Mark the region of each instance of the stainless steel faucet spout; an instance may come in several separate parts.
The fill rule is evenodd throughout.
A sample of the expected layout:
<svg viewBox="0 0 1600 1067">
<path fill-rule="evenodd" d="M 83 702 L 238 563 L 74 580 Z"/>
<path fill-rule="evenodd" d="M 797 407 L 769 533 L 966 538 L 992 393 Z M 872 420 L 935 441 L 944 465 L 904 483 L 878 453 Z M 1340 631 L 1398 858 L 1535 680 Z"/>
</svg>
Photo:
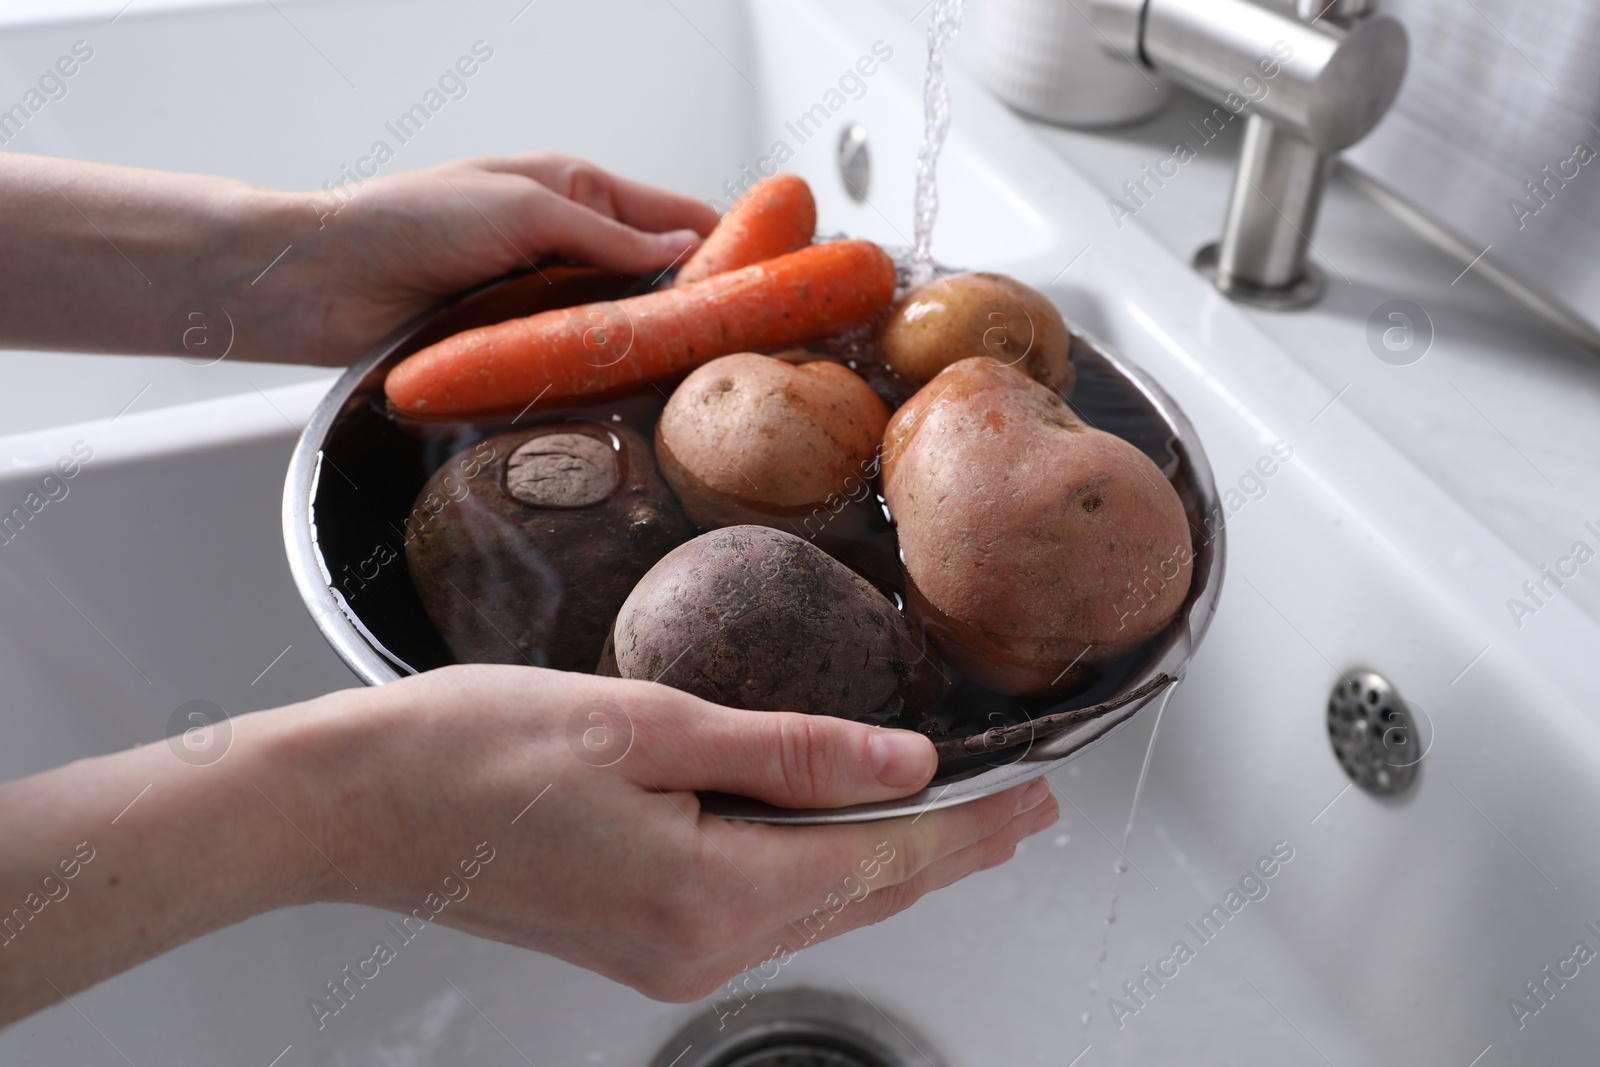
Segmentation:
<svg viewBox="0 0 1600 1067">
<path fill-rule="evenodd" d="M 1111 50 L 1152 69 L 1247 118 L 1239 166 L 1221 240 L 1201 251 L 1195 262 L 1225 293 L 1240 300 L 1276 308 L 1306 306 L 1322 294 L 1321 277 L 1305 260 L 1331 155 L 1363 139 L 1390 110 L 1404 77 L 1409 53 L 1402 24 L 1383 16 L 1362 17 L 1371 0 L 1299 0 L 1300 20 L 1244 0 L 1093 0 L 1091 17 Z"/>
</svg>

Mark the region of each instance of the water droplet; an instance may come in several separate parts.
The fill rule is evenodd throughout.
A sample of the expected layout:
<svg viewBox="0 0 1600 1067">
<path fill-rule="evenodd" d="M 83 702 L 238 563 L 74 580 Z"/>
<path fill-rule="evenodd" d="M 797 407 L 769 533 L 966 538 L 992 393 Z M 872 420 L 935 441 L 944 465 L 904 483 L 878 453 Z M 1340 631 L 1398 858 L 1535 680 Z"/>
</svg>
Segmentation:
<svg viewBox="0 0 1600 1067">
<path fill-rule="evenodd" d="M 1090 1013 L 1086 1011 L 1081 1014 L 1081 1021 L 1084 1028 L 1088 1028 L 1090 1024 Z"/>
<path fill-rule="evenodd" d="M 1071 839 L 1070 834 L 1064 833 L 1057 835 L 1054 839 L 1054 843 L 1056 847 L 1064 847 L 1070 843 Z"/>
<path fill-rule="evenodd" d="M 1089 991 L 1091 995 L 1097 994 L 1100 990 L 1100 984 L 1097 979 L 1092 979 L 1089 983 Z"/>
<path fill-rule="evenodd" d="M 1129 868 L 1128 862 L 1120 859 L 1114 864 L 1114 874 L 1121 875 L 1126 873 Z"/>
</svg>

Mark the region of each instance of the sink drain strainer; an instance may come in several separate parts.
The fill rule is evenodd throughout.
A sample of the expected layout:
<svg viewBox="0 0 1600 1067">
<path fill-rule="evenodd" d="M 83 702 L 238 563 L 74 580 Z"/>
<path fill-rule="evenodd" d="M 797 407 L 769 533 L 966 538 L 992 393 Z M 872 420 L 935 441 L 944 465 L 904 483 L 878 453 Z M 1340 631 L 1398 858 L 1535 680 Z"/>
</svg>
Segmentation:
<svg viewBox="0 0 1600 1067">
<path fill-rule="evenodd" d="M 757 1050 L 727 1062 L 727 1067 L 877 1067 L 879 1061 L 865 1059 L 851 1051 L 845 1051 L 810 1045 L 800 1045 L 786 1042 L 781 1045 Z"/>
<path fill-rule="evenodd" d="M 1352 780 L 1369 793 L 1386 797 L 1402 793 L 1415 782 L 1420 761 L 1425 752 L 1413 718 L 1391 683 L 1376 672 L 1361 670 L 1348 673 L 1335 686 L 1328 701 L 1327 722 L 1330 739 L 1337 760 Z"/>
<path fill-rule="evenodd" d="M 651 1062 L 651 1067 L 911 1067 L 944 1067 L 932 1048 L 904 1022 L 890 1018 L 859 997 L 806 988 L 763 991 L 743 1003 L 722 1004 L 701 1015 L 674 1035 Z"/>
</svg>

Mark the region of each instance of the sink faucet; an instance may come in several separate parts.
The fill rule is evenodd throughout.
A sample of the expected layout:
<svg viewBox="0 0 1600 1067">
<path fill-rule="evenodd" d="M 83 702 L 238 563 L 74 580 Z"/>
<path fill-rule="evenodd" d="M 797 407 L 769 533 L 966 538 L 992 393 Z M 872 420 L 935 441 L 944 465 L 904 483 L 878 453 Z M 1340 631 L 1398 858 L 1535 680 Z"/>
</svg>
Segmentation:
<svg viewBox="0 0 1600 1067">
<path fill-rule="evenodd" d="M 1194 265 L 1232 299 L 1278 310 L 1314 304 L 1325 288 L 1325 279 L 1306 257 L 1332 155 L 1364 138 L 1385 115 L 1397 95 L 1407 64 L 1408 42 L 1402 25 L 1390 17 L 1369 15 L 1373 0 L 1296 0 L 1298 18 L 1246 0 L 1092 0 L 1091 19 L 1107 44 L 1126 58 L 1158 72 L 1235 112 L 1248 112 L 1240 158 L 1220 240 L 1200 250 Z"/>
</svg>

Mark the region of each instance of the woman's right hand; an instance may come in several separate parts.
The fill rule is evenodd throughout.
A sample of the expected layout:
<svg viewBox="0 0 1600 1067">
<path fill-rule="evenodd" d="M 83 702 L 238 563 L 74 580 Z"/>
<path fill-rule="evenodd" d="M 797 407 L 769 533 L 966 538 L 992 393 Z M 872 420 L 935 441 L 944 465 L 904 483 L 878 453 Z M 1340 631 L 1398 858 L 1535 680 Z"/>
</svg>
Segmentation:
<svg viewBox="0 0 1600 1067">
<path fill-rule="evenodd" d="M 374 689 L 350 690 L 201 730 L 190 752 L 188 735 L 80 761 L 0 786 L 0 900 L 25 904 L 0 935 L 0 1026 L 210 931 L 277 908 L 326 900 L 366 903 L 400 912 L 405 927 L 432 921 L 555 955 L 665 1000 L 695 1000 L 742 971 L 904 910 L 924 894 L 1010 857 L 1018 841 L 1055 821 L 1058 809 L 1042 780 L 954 808 L 866 824 L 777 827 L 728 820 L 701 812 L 695 790 L 724 791 L 795 807 L 835 806 L 905 797 L 925 785 L 936 768 L 932 745 L 920 735 L 823 717 L 726 709 L 655 684 L 516 666 L 450 667 Z"/>
<path fill-rule="evenodd" d="M 919 791 L 936 770 L 932 744 L 913 732 L 874 728 L 838 718 L 724 709 L 663 685 L 520 667 L 479 665 L 448 668 L 372 690 L 337 694 L 287 712 L 272 746 L 271 773 L 256 782 L 327 853 L 325 862 L 306 844 L 303 857 L 321 872 L 318 895 L 423 915 L 472 933 L 553 954 L 664 1000 L 697 1000 L 745 969 L 902 911 L 926 893 L 1009 858 L 1019 840 L 1054 823 L 1059 809 L 1042 779 L 969 804 L 885 821 L 841 825 L 771 826 L 724 819 L 701 811 L 695 790 L 734 793 L 789 807 L 828 807 L 891 799 Z"/>
</svg>

